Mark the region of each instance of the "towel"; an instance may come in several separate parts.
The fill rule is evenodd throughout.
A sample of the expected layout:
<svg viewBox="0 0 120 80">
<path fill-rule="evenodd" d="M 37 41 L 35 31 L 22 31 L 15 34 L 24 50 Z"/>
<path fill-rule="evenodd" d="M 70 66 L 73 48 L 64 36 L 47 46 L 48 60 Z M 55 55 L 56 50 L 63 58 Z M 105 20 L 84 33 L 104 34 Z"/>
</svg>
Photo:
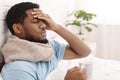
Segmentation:
<svg viewBox="0 0 120 80">
<path fill-rule="evenodd" d="M 51 45 L 49 44 L 51 43 L 45 44 L 35 42 L 31 42 L 27 40 L 21 39 L 17 37 L 12 35 L 13 36 L 10 36 L 7 40 L 6 44 L 4 45 L 2 49 L 2 53 L 4 57 L 6 63 L 8 63 L 14 60 L 26 60 L 35 62 L 40 61 L 48 61 L 52 59 L 53 55 L 53 50 Z"/>
</svg>

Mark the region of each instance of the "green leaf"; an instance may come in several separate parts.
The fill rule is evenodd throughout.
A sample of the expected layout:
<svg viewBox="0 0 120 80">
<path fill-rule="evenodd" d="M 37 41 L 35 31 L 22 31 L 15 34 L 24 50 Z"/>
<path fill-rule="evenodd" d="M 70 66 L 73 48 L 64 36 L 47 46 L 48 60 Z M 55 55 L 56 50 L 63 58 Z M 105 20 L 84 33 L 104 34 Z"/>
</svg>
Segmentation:
<svg viewBox="0 0 120 80">
<path fill-rule="evenodd" d="M 80 21 L 74 21 L 72 24 L 72 25 L 81 26 L 81 25 Z"/>
<path fill-rule="evenodd" d="M 92 28 L 86 26 L 85 29 L 89 32 L 93 31 L 92 30 Z"/>
<path fill-rule="evenodd" d="M 97 25 L 93 23 L 87 22 L 86 25 L 91 25 L 97 27 Z"/>
<path fill-rule="evenodd" d="M 83 10 L 79 10 L 75 12 L 74 15 L 76 18 L 80 18 L 84 16 L 85 16 L 86 12 Z"/>
</svg>

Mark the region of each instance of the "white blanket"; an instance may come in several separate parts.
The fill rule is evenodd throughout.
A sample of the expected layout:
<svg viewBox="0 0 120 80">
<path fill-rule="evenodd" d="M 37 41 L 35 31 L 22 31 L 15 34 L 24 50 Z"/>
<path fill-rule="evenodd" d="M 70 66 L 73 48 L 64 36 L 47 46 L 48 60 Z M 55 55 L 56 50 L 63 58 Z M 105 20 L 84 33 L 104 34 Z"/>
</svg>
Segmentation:
<svg viewBox="0 0 120 80">
<path fill-rule="evenodd" d="M 60 64 L 57 69 L 50 74 L 47 78 L 47 80 L 64 80 L 64 77 L 68 68 L 72 67 L 76 65 L 78 65 L 79 62 L 86 60 L 90 60 L 92 59 L 93 63 L 93 77 L 92 75 L 93 79 L 94 80 L 120 80 L 120 63 L 119 61 L 111 60 L 107 60 L 94 57 L 91 58 L 90 56 L 89 59 L 85 58 L 87 59 L 80 59 L 68 61 L 62 60 L 64 61 L 60 62 Z"/>
</svg>

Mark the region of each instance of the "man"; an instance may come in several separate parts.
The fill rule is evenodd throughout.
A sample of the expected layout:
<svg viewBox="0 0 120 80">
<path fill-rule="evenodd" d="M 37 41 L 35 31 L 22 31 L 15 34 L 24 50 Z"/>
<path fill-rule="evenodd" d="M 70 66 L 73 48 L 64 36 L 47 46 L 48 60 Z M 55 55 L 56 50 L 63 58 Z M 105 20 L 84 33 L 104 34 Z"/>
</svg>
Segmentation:
<svg viewBox="0 0 120 80">
<path fill-rule="evenodd" d="M 34 3 L 28 2 L 22 2 L 11 7 L 7 14 L 6 18 L 6 22 L 9 29 L 12 34 L 13 35 L 9 37 L 6 44 L 4 45 L 2 49 L 2 53 L 4 57 L 5 61 L 6 64 L 4 66 L 2 70 L 2 74 L 3 80 L 45 80 L 46 76 L 53 70 L 57 67 L 58 61 L 59 61 L 63 58 L 64 59 L 70 59 L 79 58 L 87 56 L 90 52 L 90 48 L 87 46 L 78 38 L 70 32 L 65 29 L 60 25 L 54 22 L 50 17 L 50 16 L 44 13 L 40 10 L 38 5 Z M 55 40 L 49 41 L 46 38 L 46 30 L 51 30 L 55 32 L 65 39 L 68 43 L 70 45 L 64 45 L 66 44 L 59 43 L 56 41 Z"/>
</svg>

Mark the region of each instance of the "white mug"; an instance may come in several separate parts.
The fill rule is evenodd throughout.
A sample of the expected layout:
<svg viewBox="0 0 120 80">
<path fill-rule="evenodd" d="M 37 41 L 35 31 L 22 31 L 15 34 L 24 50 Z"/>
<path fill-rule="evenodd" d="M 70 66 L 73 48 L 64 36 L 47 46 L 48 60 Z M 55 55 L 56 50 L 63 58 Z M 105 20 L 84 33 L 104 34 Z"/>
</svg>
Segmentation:
<svg viewBox="0 0 120 80">
<path fill-rule="evenodd" d="M 92 80 L 93 72 L 93 66 L 92 62 L 80 62 L 79 65 L 79 67 L 84 67 L 86 71 L 87 80 Z"/>
</svg>

